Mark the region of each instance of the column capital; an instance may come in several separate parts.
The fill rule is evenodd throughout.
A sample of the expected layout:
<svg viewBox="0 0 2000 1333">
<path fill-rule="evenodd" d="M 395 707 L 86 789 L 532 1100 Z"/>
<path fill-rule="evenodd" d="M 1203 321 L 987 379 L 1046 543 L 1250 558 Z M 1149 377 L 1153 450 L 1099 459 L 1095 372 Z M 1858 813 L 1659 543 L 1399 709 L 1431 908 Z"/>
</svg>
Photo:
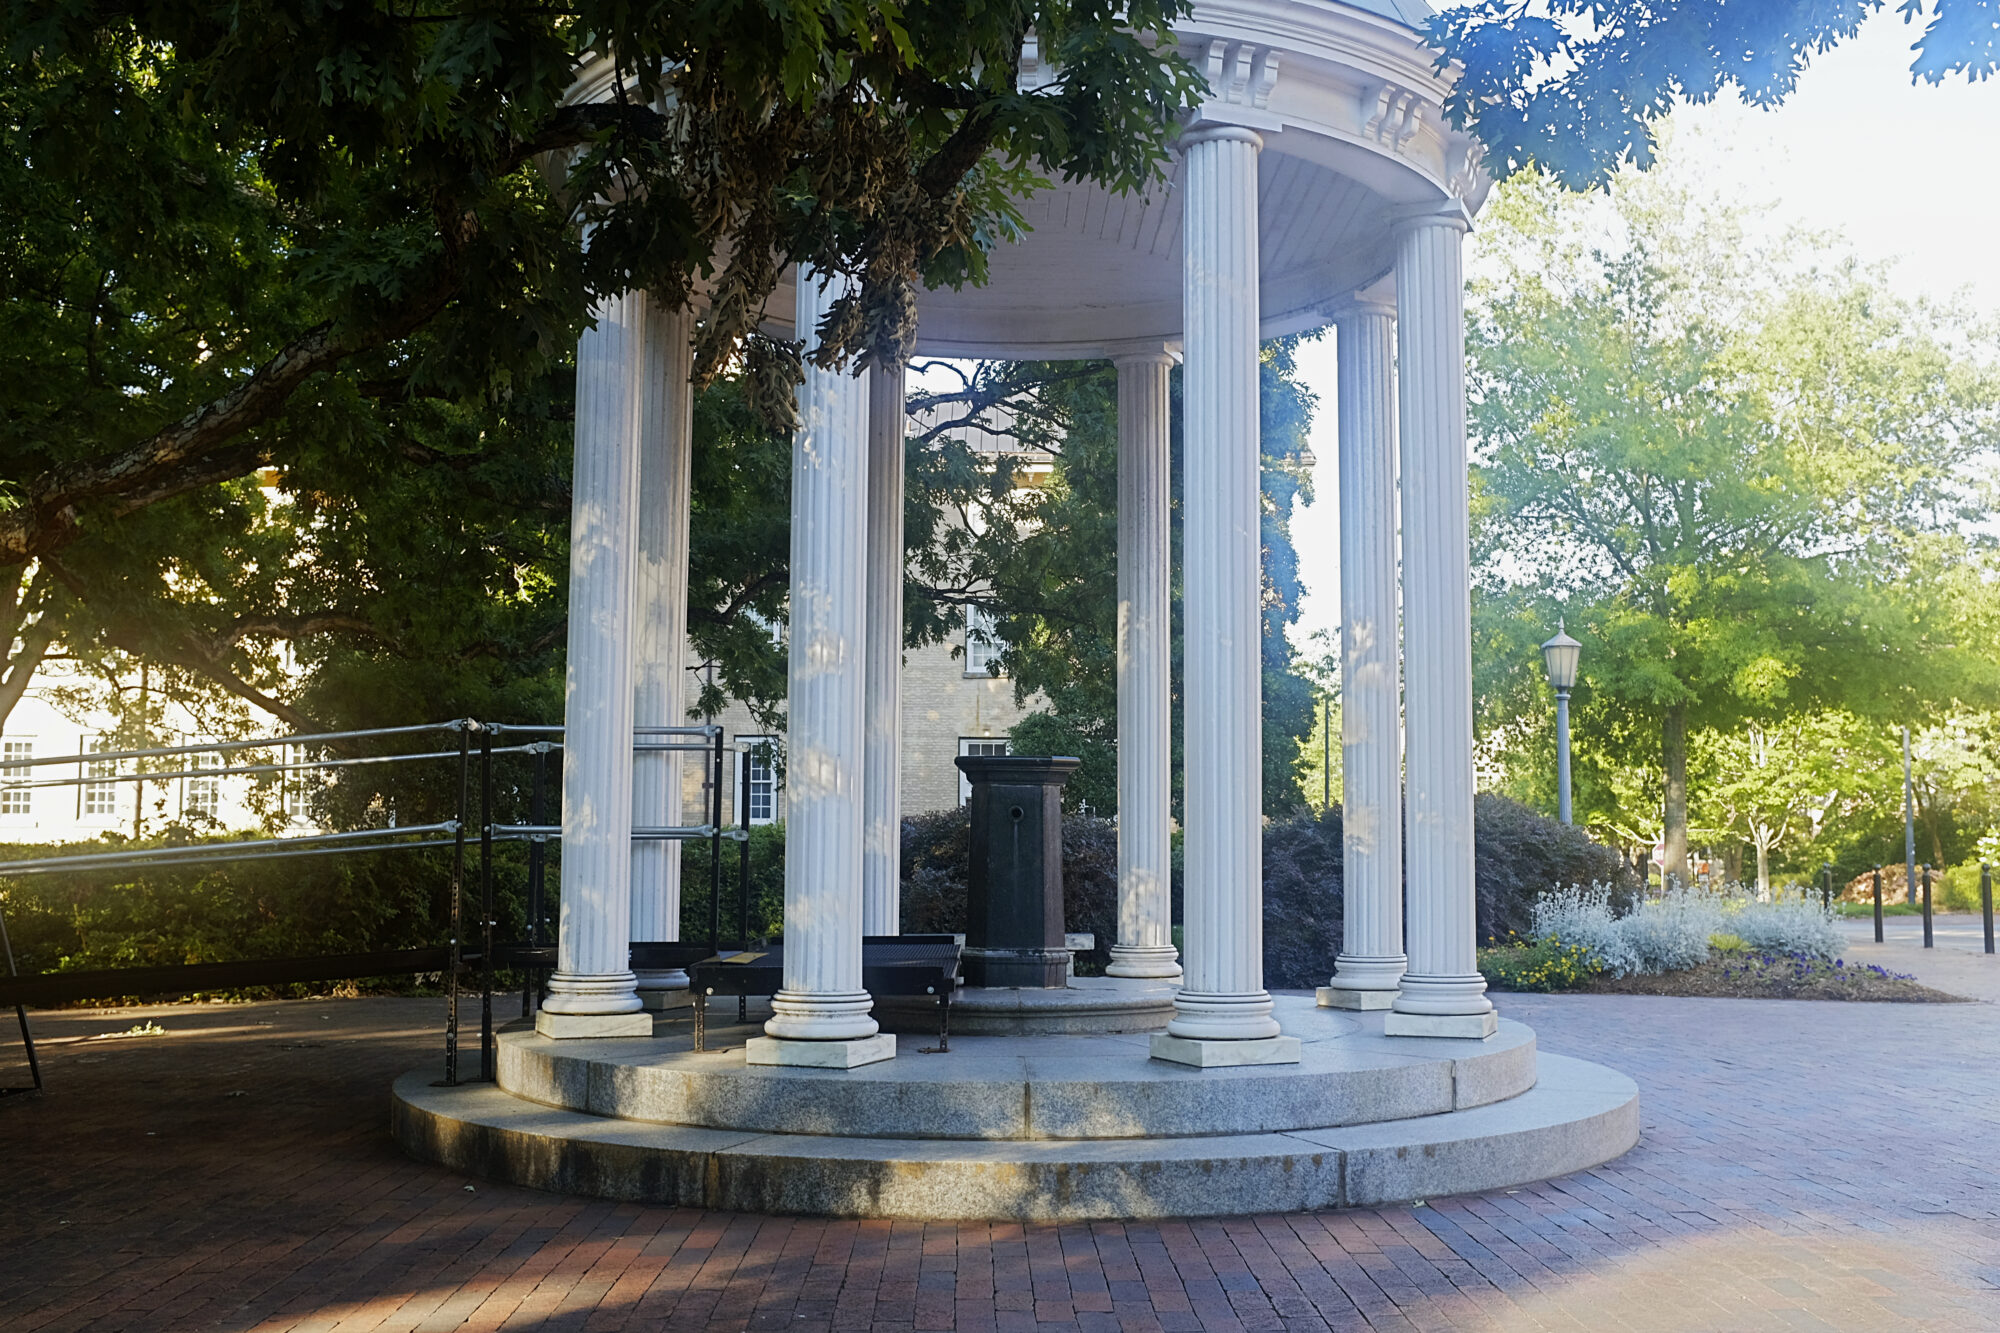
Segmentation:
<svg viewBox="0 0 2000 1333">
<path fill-rule="evenodd" d="M 1357 293 L 1345 296 L 1329 304 L 1325 309 L 1325 316 L 1336 325 L 1364 317 L 1381 316 L 1393 319 L 1398 314 L 1394 297 L 1368 297 Z"/>
<path fill-rule="evenodd" d="M 1166 365 L 1170 367 L 1181 363 L 1182 357 L 1179 348 L 1166 344 L 1147 347 L 1134 347 L 1113 351 L 1109 358 L 1115 367 L 1122 369 L 1128 366 Z"/>
<path fill-rule="evenodd" d="M 1392 211 L 1390 217 L 1392 228 L 1399 235 L 1414 231 L 1436 227 L 1450 227 L 1467 234 L 1471 229 L 1471 216 L 1463 201 L 1454 198 L 1439 203 L 1418 205 Z"/>
<path fill-rule="evenodd" d="M 1208 142 L 1225 141 L 1245 142 L 1261 152 L 1263 145 L 1263 137 L 1259 130 L 1246 125 L 1203 118 L 1189 125 L 1180 137 L 1179 144 L 1182 150 Z"/>
</svg>

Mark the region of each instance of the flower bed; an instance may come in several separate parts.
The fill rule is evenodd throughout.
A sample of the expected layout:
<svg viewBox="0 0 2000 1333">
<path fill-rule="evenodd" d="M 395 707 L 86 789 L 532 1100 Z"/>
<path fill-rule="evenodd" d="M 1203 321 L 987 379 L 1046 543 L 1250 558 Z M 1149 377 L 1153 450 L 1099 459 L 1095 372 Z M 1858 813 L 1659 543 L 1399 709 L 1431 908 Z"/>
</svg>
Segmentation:
<svg viewBox="0 0 2000 1333">
<path fill-rule="evenodd" d="M 1969 1002 L 1962 998 L 1918 984 L 1910 974 L 1895 973 L 1875 965 L 1852 966 L 1839 959 L 1829 961 L 1806 953 L 1717 952 L 1697 967 L 1652 975 L 1594 976 L 1575 989 L 1588 993 L 1711 997 L 1896 1002 Z"/>
</svg>

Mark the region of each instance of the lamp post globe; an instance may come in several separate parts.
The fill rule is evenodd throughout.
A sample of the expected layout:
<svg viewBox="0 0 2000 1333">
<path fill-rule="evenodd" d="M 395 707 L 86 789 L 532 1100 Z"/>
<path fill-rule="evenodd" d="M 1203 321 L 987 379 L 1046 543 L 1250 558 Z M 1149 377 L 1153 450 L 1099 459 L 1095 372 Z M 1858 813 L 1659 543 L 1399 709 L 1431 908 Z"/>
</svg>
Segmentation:
<svg viewBox="0 0 2000 1333">
<path fill-rule="evenodd" d="M 1541 645 L 1548 679 L 1557 699 L 1558 786 L 1559 818 L 1564 825 L 1572 824 L 1569 697 L 1575 682 L 1582 643 L 1564 633 L 1563 622 L 1559 620 L 1558 634 Z"/>
</svg>

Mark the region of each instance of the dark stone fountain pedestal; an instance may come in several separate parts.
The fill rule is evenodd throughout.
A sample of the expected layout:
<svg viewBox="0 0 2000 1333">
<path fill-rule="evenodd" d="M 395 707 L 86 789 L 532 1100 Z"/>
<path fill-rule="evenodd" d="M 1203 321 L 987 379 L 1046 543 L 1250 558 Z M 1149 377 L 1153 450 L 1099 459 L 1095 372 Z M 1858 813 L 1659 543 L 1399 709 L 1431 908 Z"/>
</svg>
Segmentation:
<svg viewBox="0 0 2000 1333">
<path fill-rule="evenodd" d="M 963 756 L 956 761 L 971 783 L 967 934 L 962 970 L 967 987 L 1062 989 L 1066 986 L 1070 955 L 1065 947 L 1060 792 L 1081 761 L 1067 757 Z"/>
<path fill-rule="evenodd" d="M 965 981 L 950 1009 L 954 1034 L 1019 1036 L 1143 1033 L 1163 1030 L 1173 1015 L 1174 983 L 1113 977 L 1068 978 L 1070 955 L 1065 945 L 1060 794 L 1078 759 L 967 755 L 957 761 L 972 784 L 968 912 L 961 973 Z M 886 1031 L 922 1034 L 936 1029 L 935 1005 L 902 997 L 877 996 L 873 1013 Z"/>
</svg>

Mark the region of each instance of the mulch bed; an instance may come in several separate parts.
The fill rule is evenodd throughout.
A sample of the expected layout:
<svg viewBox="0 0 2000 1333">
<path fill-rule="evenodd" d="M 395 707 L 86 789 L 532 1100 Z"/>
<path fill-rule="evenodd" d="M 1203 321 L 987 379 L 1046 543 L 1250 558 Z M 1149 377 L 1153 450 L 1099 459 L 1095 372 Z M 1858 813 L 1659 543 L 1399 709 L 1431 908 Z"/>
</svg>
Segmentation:
<svg viewBox="0 0 2000 1333">
<path fill-rule="evenodd" d="M 1710 960 L 1693 968 L 1667 973 L 1616 978 L 1599 975 L 1570 993 L 1891 1002 L 1942 1003 L 1970 1002 L 1965 998 L 1921 985 L 1908 975 L 1893 973 L 1874 965 L 1832 964 L 1798 955 L 1736 954 L 1712 955 Z"/>
</svg>

